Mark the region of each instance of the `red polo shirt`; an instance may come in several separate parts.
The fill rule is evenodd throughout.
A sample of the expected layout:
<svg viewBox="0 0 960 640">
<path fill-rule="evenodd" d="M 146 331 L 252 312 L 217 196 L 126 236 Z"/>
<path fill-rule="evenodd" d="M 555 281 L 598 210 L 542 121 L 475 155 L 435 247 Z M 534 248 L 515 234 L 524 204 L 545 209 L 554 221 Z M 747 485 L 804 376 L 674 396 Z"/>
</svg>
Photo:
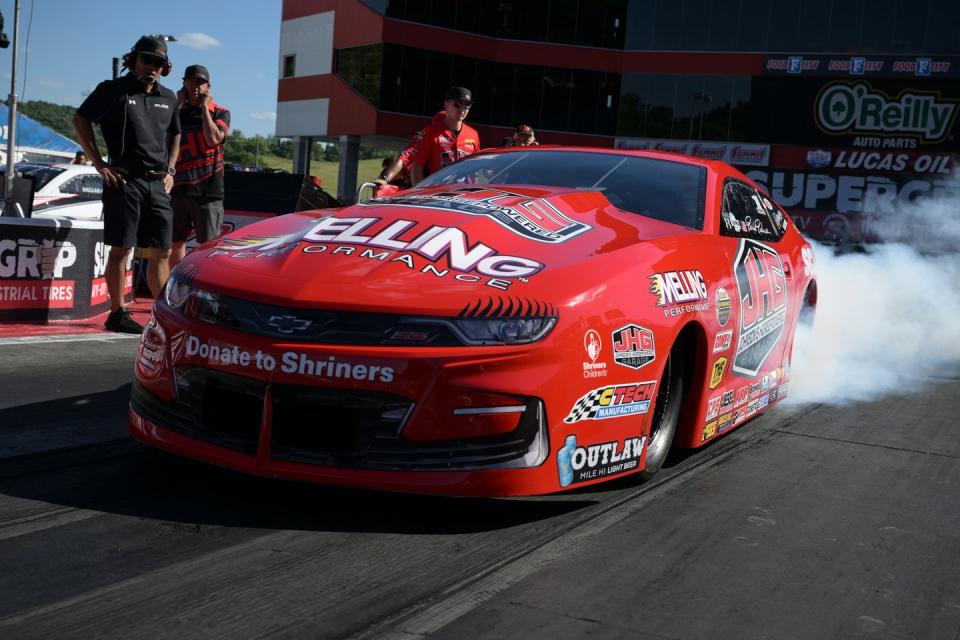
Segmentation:
<svg viewBox="0 0 960 640">
<path fill-rule="evenodd" d="M 424 131 L 424 136 L 416 155 L 413 160 L 413 164 L 427 168 L 427 173 L 431 175 L 442 168 L 480 149 L 479 134 L 471 127 L 463 123 L 460 132 L 456 135 L 446 127 L 444 118 L 436 118 Z"/>
</svg>

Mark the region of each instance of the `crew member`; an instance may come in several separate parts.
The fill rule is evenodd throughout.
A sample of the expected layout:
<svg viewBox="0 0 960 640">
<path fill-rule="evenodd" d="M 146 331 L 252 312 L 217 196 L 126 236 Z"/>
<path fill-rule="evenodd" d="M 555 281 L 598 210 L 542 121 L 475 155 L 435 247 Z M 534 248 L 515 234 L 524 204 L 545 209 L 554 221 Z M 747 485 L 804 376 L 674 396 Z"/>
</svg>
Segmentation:
<svg viewBox="0 0 960 640">
<path fill-rule="evenodd" d="M 444 119 L 442 123 L 434 122 L 424 130 L 424 136 L 419 149 L 411 164 L 411 179 L 414 185 L 424 179 L 426 170 L 431 174 L 452 163 L 479 150 L 480 148 L 479 136 L 473 128 L 465 124 L 464 121 L 473 103 L 471 91 L 463 87 L 452 87 L 445 93 L 444 108 Z"/>
<path fill-rule="evenodd" d="M 185 241 L 193 228 L 196 232 L 197 242 L 204 243 L 220 235 L 223 222 L 224 208 L 224 175 L 223 144 L 229 130 L 230 112 L 224 107 L 215 103 L 212 97 L 209 71 L 203 65 L 190 65 L 185 70 L 182 87 L 178 93 L 179 115 L 182 131 L 180 150 L 172 194 L 174 211 L 173 244 L 170 259 L 170 269 L 185 256 Z"/>
<path fill-rule="evenodd" d="M 168 261 L 172 238 L 172 210 L 170 198 L 180 137 L 177 95 L 159 83 L 160 77 L 168 75 L 172 67 L 168 57 L 166 44 L 161 38 L 143 36 L 123 58 L 123 66 L 130 72 L 120 78 L 101 82 L 78 108 L 73 120 L 79 142 L 104 181 L 103 202 L 104 242 L 110 247 L 105 274 L 111 309 L 104 327 L 114 332 L 141 333 L 143 327 L 133 320 L 122 302 L 126 260 L 134 246 L 146 248 L 148 256 L 147 279 L 152 294 L 159 297 L 168 275 Z M 92 123 L 99 124 L 109 155 L 110 163 L 105 162 L 96 146 Z"/>
<path fill-rule="evenodd" d="M 408 188 L 412 185 L 410 171 L 413 159 L 419 150 L 425 130 L 421 129 L 411 139 L 407 147 L 388 165 L 384 167 L 380 175 L 374 182 L 381 188 L 389 184 L 395 185 L 402 189 Z M 440 110 L 435 114 L 431 124 L 442 124 L 446 116 L 445 110 Z"/>
<path fill-rule="evenodd" d="M 522 124 L 516 127 L 511 146 L 517 146 L 521 147 L 526 146 L 539 146 L 539 143 L 536 139 L 534 130 L 528 125 Z"/>
</svg>

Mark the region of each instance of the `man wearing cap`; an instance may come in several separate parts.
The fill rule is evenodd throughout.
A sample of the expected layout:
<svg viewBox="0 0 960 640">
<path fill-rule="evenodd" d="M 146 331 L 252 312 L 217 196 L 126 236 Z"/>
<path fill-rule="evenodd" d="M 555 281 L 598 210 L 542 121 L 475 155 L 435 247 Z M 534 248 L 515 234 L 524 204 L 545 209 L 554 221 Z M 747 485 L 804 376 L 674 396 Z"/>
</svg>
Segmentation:
<svg viewBox="0 0 960 640">
<path fill-rule="evenodd" d="M 463 87 L 452 87 L 445 93 L 444 108 L 444 118 L 441 123 L 436 119 L 424 131 L 423 139 L 411 165 L 411 179 L 414 185 L 422 180 L 427 173 L 432 174 L 444 167 L 480 149 L 479 135 L 473 128 L 465 124 L 464 121 L 473 103 L 471 91 Z"/>
<path fill-rule="evenodd" d="M 413 135 L 405 149 L 388 165 L 384 167 L 379 177 L 373 181 L 380 189 L 389 184 L 394 184 L 403 188 L 410 188 L 410 173 L 412 162 L 418 152 L 426 130 L 422 129 Z M 432 123 L 442 125 L 446 116 L 445 110 L 440 110 L 434 116 Z"/>
<path fill-rule="evenodd" d="M 195 229 L 198 242 L 204 243 L 220 235 L 223 220 L 224 178 L 223 143 L 229 130 L 230 111 L 214 103 L 210 88 L 210 74 L 206 67 L 199 65 L 190 65 L 185 70 L 182 87 L 178 93 L 180 107 L 179 112 L 182 134 L 172 194 L 174 211 L 173 246 L 170 257 L 170 268 L 174 266 L 185 255 L 185 242 L 191 230 Z"/>
<path fill-rule="evenodd" d="M 536 140 L 534 130 L 528 125 L 522 124 L 516 127 L 511 146 L 517 146 L 521 147 L 526 146 L 539 146 L 539 142 Z"/>
<path fill-rule="evenodd" d="M 113 332 L 142 333 L 142 326 L 133 320 L 124 306 L 123 289 L 126 262 L 132 248 L 138 246 L 148 250 L 147 280 L 153 296 L 159 296 L 168 275 L 168 259 L 171 245 L 173 215 L 169 193 L 172 187 L 180 136 L 176 94 L 159 84 L 159 78 L 168 74 L 172 66 L 168 58 L 166 44 L 161 38 L 143 36 L 123 58 L 123 66 L 130 71 L 122 77 L 100 83 L 78 108 L 73 120 L 79 142 L 104 181 L 103 204 L 104 242 L 110 247 L 105 276 L 112 310 L 104 326 Z M 99 123 L 109 156 L 109 164 L 102 158 L 96 145 L 92 123 Z"/>
</svg>

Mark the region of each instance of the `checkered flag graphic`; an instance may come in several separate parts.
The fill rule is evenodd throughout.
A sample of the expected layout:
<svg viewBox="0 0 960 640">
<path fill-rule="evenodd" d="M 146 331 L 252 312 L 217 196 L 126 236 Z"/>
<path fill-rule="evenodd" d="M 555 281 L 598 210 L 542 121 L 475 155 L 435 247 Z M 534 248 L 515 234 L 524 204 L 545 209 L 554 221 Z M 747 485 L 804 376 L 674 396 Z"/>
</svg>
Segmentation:
<svg viewBox="0 0 960 640">
<path fill-rule="evenodd" d="M 579 399 L 575 404 L 568 415 L 564 420 L 565 423 L 574 423 L 581 420 L 593 418 L 596 414 L 600 406 L 599 400 L 602 393 L 607 387 L 603 387 L 591 391 Z"/>
</svg>

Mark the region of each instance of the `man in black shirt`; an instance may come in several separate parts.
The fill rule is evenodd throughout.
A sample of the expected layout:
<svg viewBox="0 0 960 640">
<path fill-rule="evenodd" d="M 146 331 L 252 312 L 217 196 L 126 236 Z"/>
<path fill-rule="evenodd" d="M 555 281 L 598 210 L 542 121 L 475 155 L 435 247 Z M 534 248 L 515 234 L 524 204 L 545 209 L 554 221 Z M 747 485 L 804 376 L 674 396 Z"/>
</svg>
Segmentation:
<svg viewBox="0 0 960 640">
<path fill-rule="evenodd" d="M 172 211 L 169 193 L 172 188 L 180 137 L 177 98 L 173 92 L 159 84 L 159 76 L 168 74 L 171 68 L 165 41 L 144 35 L 124 58 L 124 66 L 130 72 L 120 78 L 101 82 L 78 108 L 74 120 L 79 142 L 104 180 L 103 201 L 104 241 L 110 248 L 105 276 L 111 303 L 111 312 L 105 324 L 108 330 L 139 334 L 143 328 L 132 319 L 123 304 L 123 284 L 127 257 L 134 245 L 148 249 L 148 284 L 154 296 L 159 297 L 169 273 L 168 262 L 172 239 Z M 109 165 L 101 156 L 95 142 L 92 123 L 99 123 L 108 151 Z"/>
<path fill-rule="evenodd" d="M 209 70 L 201 65 L 190 65 L 185 70 L 182 89 L 178 93 L 180 109 L 179 116 L 182 132 L 172 195 L 174 213 L 173 246 L 170 257 L 170 268 L 184 257 L 186 241 L 192 228 L 196 233 L 197 242 L 204 243 L 220 235 L 223 222 L 224 178 L 223 144 L 229 129 L 230 111 L 212 100 Z"/>
</svg>

